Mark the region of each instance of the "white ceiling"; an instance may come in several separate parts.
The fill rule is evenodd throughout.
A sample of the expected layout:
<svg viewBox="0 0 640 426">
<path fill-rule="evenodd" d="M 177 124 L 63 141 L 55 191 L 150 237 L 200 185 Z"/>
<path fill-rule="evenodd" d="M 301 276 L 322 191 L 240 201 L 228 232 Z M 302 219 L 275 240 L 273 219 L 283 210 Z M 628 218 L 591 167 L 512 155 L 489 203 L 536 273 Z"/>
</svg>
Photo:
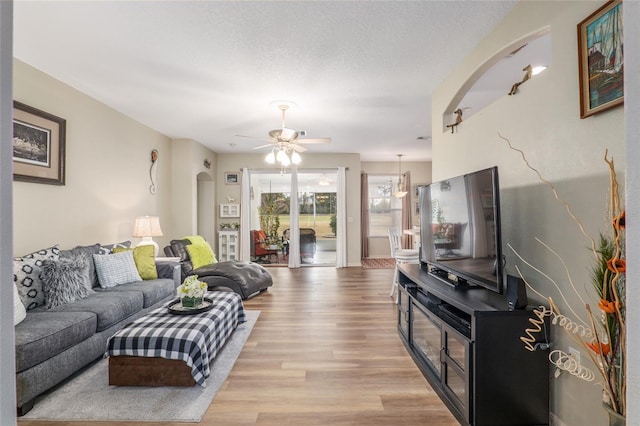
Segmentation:
<svg viewBox="0 0 640 426">
<path fill-rule="evenodd" d="M 431 135 L 430 94 L 468 53 L 510 10 L 516 1 L 100 1 L 17 1 L 14 6 L 14 56 L 169 137 L 193 139 L 217 152 L 232 153 L 249 152 L 264 141 L 234 137 L 238 134 L 266 137 L 268 130 L 280 127 L 280 113 L 272 102 L 285 99 L 297 103 L 287 114 L 287 127 L 307 131 L 307 138 L 332 137 L 332 144 L 309 146 L 309 152 L 360 153 L 362 161 L 397 161 L 396 154 L 403 153 L 405 162 L 431 159 L 430 141 L 416 138 Z"/>
</svg>

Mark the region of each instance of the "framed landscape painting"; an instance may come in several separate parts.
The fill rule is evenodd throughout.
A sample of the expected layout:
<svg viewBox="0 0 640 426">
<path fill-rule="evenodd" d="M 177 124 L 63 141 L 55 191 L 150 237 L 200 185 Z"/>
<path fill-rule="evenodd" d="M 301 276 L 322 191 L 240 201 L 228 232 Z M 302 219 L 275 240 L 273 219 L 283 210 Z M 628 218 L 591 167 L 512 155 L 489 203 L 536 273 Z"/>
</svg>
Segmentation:
<svg viewBox="0 0 640 426">
<path fill-rule="evenodd" d="M 225 172 L 225 184 L 230 185 L 235 185 L 240 183 L 240 180 L 239 173 L 235 172 Z"/>
<path fill-rule="evenodd" d="M 65 144 L 66 120 L 16 101 L 14 101 L 13 130 L 13 177 L 15 181 L 20 181 L 58 185 L 65 185 Z"/>
<path fill-rule="evenodd" d="M 585 118 L 623 103 L 624 91 L 624 67 L 622 9 L 623 5 L 622 0 L 613 0 L 606 3 L 584 20 L 578 24 L 578 46 L 581 118 Z"/>
</svg>

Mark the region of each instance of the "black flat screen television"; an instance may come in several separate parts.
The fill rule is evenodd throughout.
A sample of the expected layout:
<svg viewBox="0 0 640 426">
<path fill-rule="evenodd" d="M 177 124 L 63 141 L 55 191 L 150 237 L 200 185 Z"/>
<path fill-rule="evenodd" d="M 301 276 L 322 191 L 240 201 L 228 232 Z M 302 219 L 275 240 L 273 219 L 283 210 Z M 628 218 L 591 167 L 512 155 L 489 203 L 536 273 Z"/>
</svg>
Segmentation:
<svg viewBox="0 0 640 426">
<path fill-rule="evenodd" d="M 421 238 L 420 261 L 423 268 L 433 275 L 450 284 L 463 287 L 473 287 L 480 286 L 498 293 L 503 293 L 503 272 L 498 173 L 497 166 L 482 170 L 430 184 L 419 189 L 420 230 Z"/>
</svg>

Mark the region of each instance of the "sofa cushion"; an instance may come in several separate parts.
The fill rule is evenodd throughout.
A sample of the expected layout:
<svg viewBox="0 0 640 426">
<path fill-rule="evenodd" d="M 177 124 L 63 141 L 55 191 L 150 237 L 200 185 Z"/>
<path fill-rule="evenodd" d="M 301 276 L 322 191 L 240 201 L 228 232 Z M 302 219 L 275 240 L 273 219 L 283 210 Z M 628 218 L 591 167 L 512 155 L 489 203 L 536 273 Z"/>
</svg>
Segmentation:
<svg viewBox="0 0 640 426">
<path fill-rule="evenodd" d="M 155 248 L 151 245 L 145 245 L 132 248 L 123 248 L 117 247 L 113 249 L 113 253 L 119 253 L 125 251 L 133 251 L 133 257 L 136 268 L 142 280 L 153 280 L 158 278 L 155 262 Z"/>
<path fill-rule="evenodd" d="M 16 285 L 13 285 L 13 290 L 14 296 L 13 294 L 14 304 L 14 325 L 18 324 L 24 320 L 26 316 L 26 310 L 22 302 L 18 293 Z"/>
<path fill-rule="evenodd" d="M 16 326 L 15 331 L 16 363 L 16 372 L 20 372 L 32 367 L 62 352 L 72 346 L 87 339 L 95 333 L 97 321 L 95 314 L 88 312 L 72 312 L 30 311 L 27 315 L 25 320 Z"/>
<path fill-rule="evenodd" d="M 49 309 L 87 297 L 92 292 L 92 282 L 89 276 L 89 260 L 83 253 L 77 256 L 69 258 L 62 258 L 55 260 L 45 260 L 43 263 L 42 281 L 46 307 Z"/>
<path fill-rule="evenodd" d="M 118 285 L 142 280 L 137 270 L 134 260 L 132 251 L 125 251 L 123 252 L 106 255 L 95 255 L 93 256 L 100 287 L 105 288 L 112 287 Z"/>
<path fill-rule="evenodd" d="M 77 246 L 72 249 L 68 250 L 61 250 L 59 255 L 61 259 L 64 258 L 71 258 L 75 257 L 79 255 L 85 255 L 89 260 L 88 267 L 89 265 L 89 278 L 91 282 L 91 287 L 94 287 L 98 285 L 98 280 L 93 260 L 93 254 L 98 254 L 100 251 L 100 244 L 97 243 L 92 245 L 86 246 Z"/>
<path fill-rule="evenodd" d="M 100 332 L 138 312 L 143 308 L 143 297 L 142 293 L 134 291 L 118 292 L 114 292 L 97 289 L 97 291 L 91 296 L 73 303 L 62 305 L 49 312 L 93 312 L 97 317 L 97 322 L 96 331 Z"/>
<path fill-rule="evenodd" d="M 156 279 L 125 284 L 103 290 L 105 292 L 122 292 L 133 291 L 141 293 L 143 296 L 143 303 L 144 308 L 147 308 L 170 296 L 175 295 L 175 285 L 173 279 Z"/>
<path fill-rule="evenodd" d="M 56 245 L 21 257 L 15 257 L 13 261 L 13 279 L 17 286 L 20 297 L 27 310 L 33 309 L 39 306 L 44 306 L 45 302 L 44 294 L 42 288 L 42 281 L 41 277 L 42 271 L 43 261 L 49 259 L 55 260 L 59 258 L 59 246 Z"/>
</svg>

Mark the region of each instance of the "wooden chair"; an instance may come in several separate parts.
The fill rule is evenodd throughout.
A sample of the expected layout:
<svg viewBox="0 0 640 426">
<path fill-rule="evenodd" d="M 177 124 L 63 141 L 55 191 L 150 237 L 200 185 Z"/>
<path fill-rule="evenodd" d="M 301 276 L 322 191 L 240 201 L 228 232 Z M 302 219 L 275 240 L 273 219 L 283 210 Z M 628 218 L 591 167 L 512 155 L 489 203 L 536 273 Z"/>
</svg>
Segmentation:
<svg viewBox="0 0 640 426">
<path fill-rule="evenodd" d="M 394 258 L 396 262 L 394 275 L 390 295 L 391 298 L 396 291 L 399 281 L 399 276 L 398 265 L 405 263 L 419 264 L 419 254 L 417 249 L 406 249 L 402 248 L 402 234 L 399 228 L 389 228 L 388 233 L 392 257 Z"/>
</svg>

